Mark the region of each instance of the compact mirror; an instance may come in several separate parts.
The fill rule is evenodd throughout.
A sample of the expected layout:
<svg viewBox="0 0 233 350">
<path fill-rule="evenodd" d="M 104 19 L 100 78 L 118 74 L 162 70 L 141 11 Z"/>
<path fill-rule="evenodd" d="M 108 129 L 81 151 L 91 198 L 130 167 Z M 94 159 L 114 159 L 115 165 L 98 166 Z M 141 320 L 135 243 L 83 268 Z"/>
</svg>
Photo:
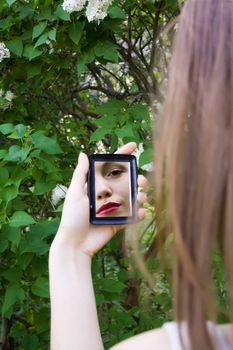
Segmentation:
<svg viewBox="0 0 233 350">
<path fill-rule="evenodd" d="M 136 206 L 137 184 L 137 171 L 136 158 L 131 155 L 109 154 L 95 154 L 89 156 L 90 165 L 88 179 L 88 194 L 90 202 L 90 222 L 94 224 L 122 224 L 135 222 L 136 216 Z"/>
</svg>

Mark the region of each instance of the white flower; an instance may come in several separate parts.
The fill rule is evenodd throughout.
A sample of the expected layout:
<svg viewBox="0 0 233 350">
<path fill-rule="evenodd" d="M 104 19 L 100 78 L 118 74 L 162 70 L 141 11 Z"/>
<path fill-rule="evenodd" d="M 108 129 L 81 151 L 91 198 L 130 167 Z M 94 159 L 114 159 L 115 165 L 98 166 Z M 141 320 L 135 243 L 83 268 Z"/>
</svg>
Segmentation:
<svg viewBox="0 0 233 350">
<path fill-rule="evenodd" d="M 86 10 L 86 15 L 89 22 L 94 21 L 99 21 L 103 19 L 107 16 L 107 11 L 109 6 L 112 4 L 113 0 L 88 0 L 88 4 Z M 63 4 L 62 5 L 63 10 L 68 12 L 71 13 L 75 11 L 81 11 L 85 6 L 87 2 L 87 0 L 64 0 Z"/>
<path fill-rule="evenodd" d="M 62 5 L 63 10 L 68 12 L 71 13 L 75 11 L 81 11 L 84 7 L 86 3 L 87 0 L 64 0 L 63 4 Z"/>
<path fill-rule="evenodd" d="M 89 0 L 88 3 L 88 5 L 86 11 L 86 15 L 89 22 L 96 20 L 98 21 L 104 19 L 107 15 L 107 11 L 109 6 L 112 4 L 113 0 Z"/>
<path fill-rule="evenodd" d="M 7 101 L 11 102 L 12 100 L 15 96 L 12 92 L 13 91 L 8 90 L 7 92 L 6 90 L 6 93 L 4 97 Z"/>
<path fill-rule="evenodd" d="M 4 58 L 9 58 L 10 56 L 10 52 L 9 50 L 3 42 L 1 42 L 0 45 L 0 61 L 1 63 Z"/>
<path fill-rule="evenodd" d="M 56 205 L 57 205 L 57 204 L 61 199 L 65 198 L 66 193 L 68 189 L 66 186 L 62 185 L 58 185 L 53 189 L 52 193 L 52 197 L 51 199 L 53 204 Z"/>
<path fill-rule="evenodd" d="M 135 156 L 137 160 L 138 165 L 139 164 L 139 160 L 140 156 L 144 151 L 144 148 L 142 143 L 140 143 L 137 148 L 137 149 L 134 153 Z"/>
<path fill-rule="evenodd" d="M 154 169 L 154 163 L 152 162 L 147 164 L 146 164 L 141 167 L 142 169 L 148 172 L 152 172 Z"/>
<path fill-rule="evenodd" d="M 4 90 L 2 89 L 0 89 L 0 97 L 3 97 L 4 93 Z"/>
</svg>

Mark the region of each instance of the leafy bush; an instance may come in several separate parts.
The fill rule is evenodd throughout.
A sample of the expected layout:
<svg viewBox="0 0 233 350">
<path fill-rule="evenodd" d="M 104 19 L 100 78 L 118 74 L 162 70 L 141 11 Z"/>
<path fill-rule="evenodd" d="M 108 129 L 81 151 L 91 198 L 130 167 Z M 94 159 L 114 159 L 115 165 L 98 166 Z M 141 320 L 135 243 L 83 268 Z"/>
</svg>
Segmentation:
<svg viewBox="0 0 233 350">
<path fill-rule="evenodd" d="M 55 204 L 52 199 L 52 191 L 57 185 L 68 186 L 80 150 L 91 153 L 97 150 L 111 152 L 124 142 L 135 141 L 142 151 L 139 160 L 140 172 L 144 172 L 143 167 L 152 161 L 151 130 L 151 111 L 149 107 L 151 96 L 155 96 L 153 107 L 156 112 L 163 98 L 158 87 L 166 81 L 167 62 L 172 34 L 164 29 L 168 23 L 173 23 L 179 11 L 178 0 L 142 1 L 134 0 L 114 1 L 108 10 L 108 16 L 99 22 L 88 22 L 83 11 L 69 14 L 63 10 L 61 1 L 45 0 L 5 0 L 0 3 L 0 27 L 2 44 L 0 54 L 0 195 L 0 300 L 2 337 L 1 341 L 3 349 L 32 350 L 48 349 L 49 339 L 49 314 L 48 268 L 47 264 L 49 247 L 59 224 L 62 207 L 62 202 Z M 165 320 L 171 318 L 171 299 L 167 283 L 157 264 L 153 277 L 156 281 L 157 291 L 151 290 L 140 273 L 131 273 L 132 262 L 123 248 L 124 234 L 119 234 L 106 248 L 95 257 L 93 264 L 95 290 L 103 337 L 106 347 L 128 336 L 159 325 Z M 152 226 L 145 233 L 145 251 L 150 245 L 154 230 Z M 153 209 L 147 220 L 154 216 Z"/>
</svg>

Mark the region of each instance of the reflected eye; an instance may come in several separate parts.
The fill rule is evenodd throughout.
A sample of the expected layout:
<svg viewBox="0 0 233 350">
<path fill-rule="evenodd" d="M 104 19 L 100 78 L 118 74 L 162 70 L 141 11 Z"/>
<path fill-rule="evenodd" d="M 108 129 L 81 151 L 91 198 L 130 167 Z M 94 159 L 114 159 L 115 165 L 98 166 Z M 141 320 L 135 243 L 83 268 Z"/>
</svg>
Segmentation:
<svg viewBox="0 0 233 350">
<path fill-rule="evenodd" d="M 111 171 L 107 173 L 107 176 L 108 178 L 111 177 L 109 178 L 114 177 L 118 177 L 125 171 L 118 169 L 115 169 L 111 170 Z"/>
</svg>

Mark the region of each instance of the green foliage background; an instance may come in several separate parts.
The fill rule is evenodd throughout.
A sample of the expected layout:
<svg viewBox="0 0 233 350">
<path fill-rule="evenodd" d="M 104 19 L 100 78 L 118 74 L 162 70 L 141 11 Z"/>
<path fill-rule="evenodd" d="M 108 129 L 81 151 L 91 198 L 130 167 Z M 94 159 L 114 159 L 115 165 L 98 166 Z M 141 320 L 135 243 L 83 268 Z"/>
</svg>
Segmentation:
<svg viewBox="0 0 233 350">
<path fill-rule="evenodd" d="M 142 167 L 152 161 L 151 119 L 150 101 L 153 100 L 152 107 L 156 113 L 163 99 L 160 87 L 165 83 L 174 24 L 179 13 L 179 0 L 136 0 L 114 1 L 108 11 L 108 15 L 101 23 L 88 22 L 83 12 L 69 14 L 63 11 L 61 1 L 45 0 L 1 0 L 0 5 L 0 27 L 1 39 L 11 51 L 11 57 L 0 62 L 0 252 L 0 281 L 1 343 L 3 349 L 34 350 L 48 349 L 49 343 L 49 322 L 48 257 L 49 247 L 58 227 L 62 208 L 62 202 L 55 206 L 51 200 L 51 191 L 59 184 L 68 185 L 80 151 L 84 150 L 88 154 L 98 151 L 112 152 L 121 144 L 132 140 L 144 147 L 139 160 L 140 172 L 145 172 Z M 151 288 L 138 269 L 133 268 L 135 261 L 131 259 L 135 252 L 126 249 L 125 233 L 118 234 L 93 260 L 93 276 L 102 334 L 106 348 L 126 337 L 160 325 L 172 317 L 171 295 L 168 283 L 160 269 L 157 257 L 153 257 L 152 250 L 156 243 L 153 203 L 152 199 L 148 203 L 149 213 L 145 225 L 132 234 L 139 236 L 142 255 L 147 262 L 155 282 L 155 288 Z M 11 102 L 6 94 L 9 90 L 15 95 Z"/>
</svg>

